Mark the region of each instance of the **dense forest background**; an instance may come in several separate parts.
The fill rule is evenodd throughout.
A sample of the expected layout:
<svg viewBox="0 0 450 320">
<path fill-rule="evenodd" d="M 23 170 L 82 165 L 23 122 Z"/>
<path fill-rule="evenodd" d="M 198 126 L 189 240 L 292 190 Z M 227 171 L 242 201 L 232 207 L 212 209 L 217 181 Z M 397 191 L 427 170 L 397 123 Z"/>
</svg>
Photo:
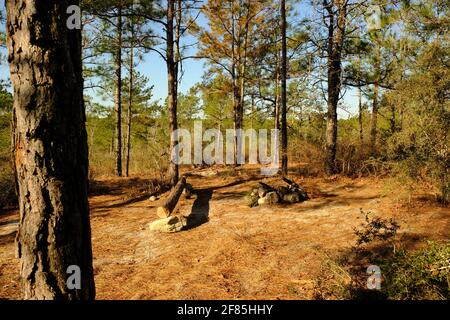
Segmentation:
<svg viewBox="0 0 450 320">
<path fill-rule="evenodd" d="M 393 183 L 409 194 L 419 187 L 432 188 L 440 200 L 449 201 L 448 167 L 449 89 L 448 3 L 444 1 L 387 1 L 372 0 L 348 2 L 345 31 L 342 37 L 342 70 L 339 92 L 335 171 L 348 176 L 375 175 L 388 175 L 397 179 Z M 157 16 L 164 15 L 163 4 L 141 1 L 140 8 L 127 1 L 103 1 L 101 5 L 94 1 L 84 1 L 83 53 L 89 151 L 91 179 L 98 175 L 154 173 L 164 178 L 168 165 L 169 143 L 168 101 L 155 100 L 149 80 L 137 67 L 146 59 L 167 59 L 165 52 L 165 25 Z M 203 119 L 205 128 L 232 129 L 235 100 L 242 109 L 244 128 L 279 128 L 280 100 L 280 32 L 278 3 L 271 1 L 176 1 L 175 28 L 175 58 L 178 82 L 182 81 L 184 73 L 183 62 L 188 59 L 203 59 L 205 66 L 203 81 L 176 96 L 179 127 L 192 129 L 194 120 Z M 287 56 L 288 60 L 287 107 L 288 148 L 290 161 L 307 163 L 305 175 L 326 173 L 324 148 L 326 141 L 328 90 L 331 85 L 327 80 L 329 50 L 327 34 L 339 14 L 339 4 L 329 8 L 321 2 L 314 1 L 302 4 L 296 1 L 287 1 Z M 0 85 L 1 205 L 14 204 L 13 178 L 9 163 L 10 125 L 12 101 L 8 79 L 3 79 Z M 117 173 L 118 152 L 124 167 Z M 352 101 L 359 109 L 350 108 L 348 101 Z M 6 55 L 2 53 L 2 64 L 6 64 Z M 302 9 L 309 13 L 298 16 Z M 341 99 L 348 92 L 347 99 Z"/>
</svg>

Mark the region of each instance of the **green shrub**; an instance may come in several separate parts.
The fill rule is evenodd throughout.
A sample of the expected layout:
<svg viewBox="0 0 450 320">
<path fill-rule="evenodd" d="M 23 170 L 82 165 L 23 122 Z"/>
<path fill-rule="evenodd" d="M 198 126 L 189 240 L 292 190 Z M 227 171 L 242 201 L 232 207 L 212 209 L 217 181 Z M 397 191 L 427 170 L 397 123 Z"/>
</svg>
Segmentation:
<svg viewBox="0 0 450 320">
<path fill-rule="evenodd" d="M 400 227 L 397 222 L 392 219 L 383 219 L 379 217 L 370 218 L 371 211 L 364 212 L 361 208 L 360 210 L 361 214 L 365 217 L 365 223 L 361 224 L 360 229 L 354 228 L 354 232 L 357 237 L 357 246 L 369 243 L 375 240 L 383 240 L 385 241 L 395 236 L 397 231 Z"/>
<path fill-rule="evenodd" d="M 381 261 L 378 264 L 382 271 L 383 278 L 382 291 L 387 295 L 388 299 L 399 300 L 417 300 L 421 299 L 440 300 L 450 299 L 450 242 L 438 243 L 430 242 L 427 247 L 412 253 L 408 253 L 404 250 L 399 250 L 389 259 Z"/>
<path fill-rule="evenodd" d="M 246 204 L 250 207 L 254 207 L 258 205 L 258 197 L 253 191 L 249 193 L 245 196 L 245 198 Z"/>
</svg>

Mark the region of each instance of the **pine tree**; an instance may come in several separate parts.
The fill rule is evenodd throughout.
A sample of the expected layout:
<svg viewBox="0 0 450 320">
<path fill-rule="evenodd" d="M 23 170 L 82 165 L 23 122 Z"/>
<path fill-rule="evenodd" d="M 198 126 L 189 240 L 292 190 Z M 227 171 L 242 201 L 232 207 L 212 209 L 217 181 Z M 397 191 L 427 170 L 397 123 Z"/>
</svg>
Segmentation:
<svg viewBox="0 0 450 320">
<path fill-rule="evenodd" d="M 14 161 L 19 193 L 20 223 L 18 237 L 18 251 L 20 259 L 20 269 L 25 299 L 94 299 L 95 295 L 92 262 L 91 237 L 87 191 L 88 187 L 88 160 L 81 58 L 81 30 L 68 30 L 66 23 L 66 8 L 79 2 L 61 0 L 56 2 L 25 0 L 6 0 L 9 59 L 12 83 L 14 90 L 13 135 Z M 80 272 L 80 287 L 71 288 L 67 285 L 71 265 Z"/>
</svg>

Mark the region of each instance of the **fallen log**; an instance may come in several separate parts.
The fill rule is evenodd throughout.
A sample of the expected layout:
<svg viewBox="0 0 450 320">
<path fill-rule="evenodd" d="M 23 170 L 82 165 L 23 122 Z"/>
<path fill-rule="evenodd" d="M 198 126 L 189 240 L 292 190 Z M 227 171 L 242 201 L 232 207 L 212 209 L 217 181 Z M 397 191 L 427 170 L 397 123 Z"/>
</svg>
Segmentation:
<svg viewBox="0 0 450 320">
<path fill-rule="evenodd" d="M 294 203 L 304 201 L 309 199 L 309 197 L 303 187 L 299 185 L 295 182 L 285 177 L 283 177 L 283 181 L 289 184 L 289 192 L 284 195 L 283 196 L 283 200 L 290 203 Z"/>
<path fill-rule="evenodd" d="M 285 186 L 281 186 L 277 188 L 277 192 L 281 199 L 283 199 L 284 196 L 289 193 L 289 188 Z"/>
<path fill-rule="evenodd" d="M 265 196 L 268 192 L 274 191 L 274 190 L 271 186 L 266 184 L 262 182 L 259 182 L 258 195 L 261 198 Z"/>
<path fill-rule="evenodd" d="M 163 205 L 157 208 L 157 213 L 158 217 L 162 218 L 166 218 L 169 217 L 175 208 L 182 193 L 186 185 L 186 178 L 184 175 L 179 181 L 175 187 L 173 188 L 168 197 L 165 201 Z"/>
<path fill-rule="evenodd" d="M 290 185 L 292 187 L 299 188 L 300 186 L 296 183 L 293 181 L 285 177 L 281 178 L 283 179 L 283 181 Z"/>
</svg>

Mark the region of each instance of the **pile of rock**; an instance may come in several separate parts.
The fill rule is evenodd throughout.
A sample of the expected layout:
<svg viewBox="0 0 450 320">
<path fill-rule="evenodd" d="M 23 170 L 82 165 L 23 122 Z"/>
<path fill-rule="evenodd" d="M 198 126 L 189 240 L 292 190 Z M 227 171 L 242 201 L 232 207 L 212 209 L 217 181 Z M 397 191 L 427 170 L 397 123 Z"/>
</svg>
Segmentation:
<svg viewBox="0 0 450 320">
<path fill-rule="evenodd" d="M 284 177 L 282 181 L 287 182 L 288 186 L 273 187 L 267 184 L 260 182 L 257 187 L 253 188 L 250 194 L 246 198 L 247 204 L 252 207 L 259 205 L 271 205 L 282 202 L 291 204 L 301 202 L 309 199 L 308 195 L 303 188 L 294 182 Z"/>
</svg>

